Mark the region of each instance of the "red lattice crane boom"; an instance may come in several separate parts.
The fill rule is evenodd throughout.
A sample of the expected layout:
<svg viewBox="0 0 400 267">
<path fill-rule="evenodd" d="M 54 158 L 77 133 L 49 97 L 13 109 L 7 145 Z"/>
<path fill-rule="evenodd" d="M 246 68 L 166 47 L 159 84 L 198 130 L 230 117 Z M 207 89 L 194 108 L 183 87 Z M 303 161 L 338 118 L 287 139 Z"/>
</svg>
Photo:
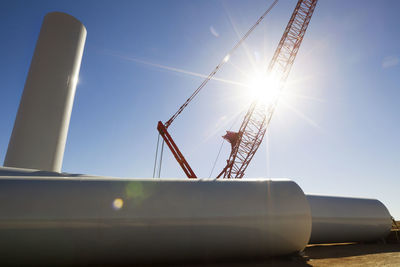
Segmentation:
<svg viewBox="0 0 400 267">
<path fill-rule="evenodd" d="M 274 0 L 270 6 L 256 22 L 246 33 L 235 45 L 206 78 L 188 99 L 184 103 L 173 115 L 164 125 L 161 121 L 158 122 L 157 129 L 160 135 L 163 139 L 162 145 L 167 144 L 175 158 L 188 178 L 197 178 L 194 172 L 174 141 L 168 131 L 168 128 L 172 123 L 181 113 L 201 90 L 214 76 L 229 59 L 230 57 L 236 50 L 247 38 L 260 23 L 267 15 L 277 3 L 279 0 Z M 157 157 L 158 147 L 157 143 L 157 148 L 154 169 L 153 173 L 153 177 L 155 176 L 156 168 Z M 162 152 L 160 156 L 160 160 L 159 173 L 160 173 L 161 168 Z"/>
<path fill-rule="evenodd" d="M 219 177 L 223 175 L 224 178 L 242 178 L 246 169 L 261 143 L 265 134 L 268 125 L 274 112 L 278 99 L 277 99 L 268 107 L 256 101 L 252 103 L 244 119 L 238 132 L 228 132 L 224 138 L 228 140 L 232 146 L 232 150 L 226 166 L 218 176 Z M 272 73 L 279 76 L 280 85 L 282 86 L 286 80 L 295 58 L 318 0 L 299 0 L 272 59 L 268 68 L 268 73 Z M 157 128 L 163 140 L 167 145 L 189 179 L 197 177 L 172 138 L 167 129 L 175 119 L 187 106 L 200 91 L 213 77 L 223 65 L 227 62 L 234 51 L 239 47 L 277 3 L 279 0 L 274 0 L 271 5 L 249 30 L 229 52 L 209 75 L 189 98 L 185 102 L 173 116 L 164 124 L 159 120 Z M 157 152 L 156 154 L 153 177 L 156 171 Z M 159 174 L 161 169 L 162 152 L 161 151 L 160 161 Z"/>
<path fill-rule="evenodd" d="M 228 140 L 232 145 L 232 150 L 226 166 L 218 176 L 219 177 L 223 175 L 224 178 L 243 178 L 246 169 L 254 156 L 262 141 L 275 109 L 279 96 L 279 94 L 276 99 L 272 100 L 272 104 L 266 105 L 256 100 L 252 103 L 240 127 L 240 128 L 233 139 L 230 131 L 224 138 Z M 299 0 L 292 15 L 281 39 L 268 68 L 268 75 L 274 76 L 277 80 L 281 91 L 288 76 L 306 31 L 318 0 Z"/>
</svg>

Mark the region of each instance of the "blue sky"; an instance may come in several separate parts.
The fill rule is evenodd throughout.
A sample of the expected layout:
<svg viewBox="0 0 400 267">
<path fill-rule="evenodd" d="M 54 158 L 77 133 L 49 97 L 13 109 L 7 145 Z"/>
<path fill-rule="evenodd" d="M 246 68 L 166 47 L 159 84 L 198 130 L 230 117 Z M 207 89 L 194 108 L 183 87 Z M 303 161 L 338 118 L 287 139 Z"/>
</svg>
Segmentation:
<svg viewBox="0 0 400 267">
<path fill-rule="evenodd" d="M 166 121 L 198 86 L 203 78 L 172 70 L 171 68 L 207 75 L 272 2 L 272 0 L 232 1 L 213 0 L 201 1 L 16 1 L 2 1 L 0 25 L 3 38 L 0 44 L 0 69 L 1 87 L 0 110 L 2 117 L 0 128 L 0 161 L 3 162 L 18 106 L 43 16 L 50 11 L 61 11 L 71 14 L 83 22 L 88 32 L 75 99 L 62 170 L 67 172 L 129 177 L 151 177 L 157 138 L 156 124 L 158 120 Z M 400 40 L 398 16 L 399 1 L 322 0 L 318 4 L 291 73 L 287 99 L 279 105 L 264 141 L 247 171 L 247 177 L 281 177 L 293 179 L 308 193 L 379 198 L 396 218 L 400 218 L 399 176 L 400 166 L 400 95 L 399 74 Z M 244 88 L 234 83 L 246 83 L 245 73 L 251 73 L 255 67 L 266 68 L 297 1 L 282 0 L 249 38 L 245 46 L 237 51 L 216 77 L 232 82 L 211 81 L 169 129 L 174 138 L 198 176 L 208 177 L 222 140 L 221 136 L 230 128 L 237 129 L 249 102 Z M 162 177 L 185 177 L 168 150 L 164 152 Z M 214 175 L 221 170 L 230 151 L 229 144 L 224 144 Z"/>
</svg>

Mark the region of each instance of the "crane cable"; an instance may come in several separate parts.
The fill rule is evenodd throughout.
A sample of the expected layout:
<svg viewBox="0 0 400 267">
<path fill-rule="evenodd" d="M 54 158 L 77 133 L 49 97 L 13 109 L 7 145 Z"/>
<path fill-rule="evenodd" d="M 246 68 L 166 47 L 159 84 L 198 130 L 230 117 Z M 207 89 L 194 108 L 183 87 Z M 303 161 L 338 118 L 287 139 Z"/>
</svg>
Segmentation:
<svg viewBox="0 0 400 267">
<path fill-rule="evenodd" d="M 246 33 L 236 44 L 223 58 L 220 62 L 215 68 L 200 85 L 194 92 L 185 102 L 171 118 L 165 123 L 165 127 L 168 128 L 179 114 L 182 112 L 191 101 L 200 91 L 213 77 L 224 64 L 228 61 L 230 57 L 234 52 L 247 38 L 260 23 L 265 17 L 272 9 L 277 3 L 280 0 L 274 0 L 274 1 L 270 6 L 256 22 Z"/>
<path fill-rule="evenodd" d="M 158 134 L 156 150 L 155 157 L 154 165 L 153 170 L 153 178 L 158 178 L 160 178 L 161 172 L 162 162 L 164 146 L 165 141 L 163 140 L 162 142 L 160 154 L 160 159 L 158 163 L 158 167 L 157 169 L 158 152 L 159 150 L 160 134 Z M 156 177 L 156 173 L 157 173 L 157 177 Z"/>
<path fill-rule="evenodd" d="M 164 145 L 165 141 L 163 139 L 161 148 L 160 159 L 158 173 L 158 177 L 159 179 L 161 175 L 161 171 L 162 165 L 163 155 Z"/>
<path fill-rule="evenodd" d="M 158 156 L 159 144 L 160 134 L 158 134 L 157 144 L 156 149 L 155 158 L 153 170 L 153 178 L 155 178 L 156 171 L 157 161 Z"/>
<path fill-rule="evenodd" d="M 273 8 L 277 4 L 279 0 L 274 0 L 272 4 L 269 7 L 256 22 L 246 33 L 235 45 L 223 58 L 220 62 L 214 69 L 206 78 L 194 92 L 177 111 L 173 115 L 165 124 L 165 127 L 168 128 L 176 118 L 187 106 L 206 84 L 210 81 L 223 65 L 229 61 L 230 57 L 236 50 L 247 38 Z M 153 173 L 153 178 L 155 177 L 156 169 L 156 164 L 158 156 L 159 140 L 159 136 L 158 136 Z M 160 164 L 158 168 L 158 177 L 160 177 L 162 157 L 163 157 L 163 148 L 160 154 Z M 216 160 L 218 160 L 219 154 L 221 151 L 223 143 L 222 143 Z M 211 172 L 212 172 L 214 168 L 216 163 L 214 163 L 214 166 Z"/>
</svg>

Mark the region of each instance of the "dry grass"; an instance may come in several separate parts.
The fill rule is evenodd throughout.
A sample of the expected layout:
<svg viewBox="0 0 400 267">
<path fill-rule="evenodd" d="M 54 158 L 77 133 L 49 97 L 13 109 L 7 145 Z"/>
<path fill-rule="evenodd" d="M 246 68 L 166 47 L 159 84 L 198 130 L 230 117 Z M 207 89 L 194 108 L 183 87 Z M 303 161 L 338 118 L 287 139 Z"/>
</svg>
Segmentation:
<svg viewBox="0 0 400 267">
<path fill-rule="evenodd" d="M 400 243 L 384 244 L 382 241 L 381 243 L 365 244 L 350 243 L 334 244 L 308 245 L 302 256 L 294 256 L 278 257 L 260 260 L 249 260 L 225 262 L 213 263 L 206 263 L 190 265 L 189 266 L 201 266 L 226 267 L 231 266 L 236 267 L 253 266 L 251 267 L 272 266 L 310 266 L 319 267 L 342 266 L 391 266 L 395 267 L 400 266 Z M 181 266 L 188 266 L 188 264 Z"/>
<path fill-rule="evenodd" d="M 400 266 L 400 244 L 349 244 L 345 245 L 317 246 L 309 247 L 304 251 L 309 258 L 308 265 L 317 267 L 322 266 Z"/>
</svg>

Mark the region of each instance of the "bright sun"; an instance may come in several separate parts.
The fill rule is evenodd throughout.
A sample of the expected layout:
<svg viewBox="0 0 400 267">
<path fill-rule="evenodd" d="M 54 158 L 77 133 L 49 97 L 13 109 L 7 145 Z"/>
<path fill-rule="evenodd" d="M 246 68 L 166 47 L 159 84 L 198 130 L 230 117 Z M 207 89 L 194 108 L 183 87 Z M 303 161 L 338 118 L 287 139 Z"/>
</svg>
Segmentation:
<svg viewBox="0 0 400 267">
<path fill-rule="evenodd" d="M 268 106 L 272 104 L 280 97 L 281 91 L 281 85 L 279 81 L 275 76 L 259 72 L 257 72 L 252 75 L 250 75 L 248 80 L 246 84 L 248 86 L 247 97 L 249 97 L 251 101 L 256 100 L 265 105 Z"/>
</svg>

